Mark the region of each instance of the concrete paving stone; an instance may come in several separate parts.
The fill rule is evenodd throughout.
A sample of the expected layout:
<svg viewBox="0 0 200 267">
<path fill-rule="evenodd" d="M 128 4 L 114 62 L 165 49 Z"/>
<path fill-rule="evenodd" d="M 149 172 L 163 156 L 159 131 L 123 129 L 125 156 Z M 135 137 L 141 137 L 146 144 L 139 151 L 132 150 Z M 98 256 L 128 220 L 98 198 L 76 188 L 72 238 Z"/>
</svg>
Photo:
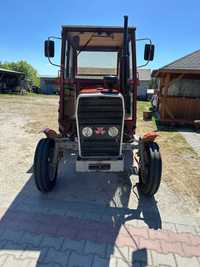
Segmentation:
<svg viewBox="0 0 200 267">
<path fill-rule="evenodd" d="M 84 249 L 84 253 L 87 254 L 96 254 L 100 256 L 101 257 L 105 257 L 106 251 L 106 245 L 101 243 L 101 244 L 94 242 L 90 241 L 86 241 L 86 243 Z"/>
<path fill-rule="evenodd" d="M 140 249 L 143 249 L 154 250 L 160 253 L 162 251 L 160 241 L 158 240 L 150 240 L 142 238 L 140 238 L 139 245 Z"/>
<path fill-rule="evenodd" d="M 64 215 L 67 217 L 73 217 L 81 219 L 85 218 L 84 217 L 84 213 L 72 211 L 71 210 L 67 210 Z"/>
<path fill-rule="evenodd" d="M 145 224 L 143 220 L 139 220 L 133 219 L 134 220 L 130 220 L 124 224 L 126 225 L 124 226 L 130 226 L 128 225 L 135 227 L 147 227 L 147 226 L 146 222 Z"/>
<path fill-rule="evenodd" d="M 200 254 L 200 245 L 196 245 L 196 246 L 185 244 L 183 243 L 182 247 L 183 246 L 184 255 L 189 257 L 194 256 L 198 256 L 199 258 Z"/>
<path fill-rule="evenodd" d="M 133 226 L 139 227 L 148 228 L 148 224 L 143 220 L 142 219 L 140 220 L 133 220 Z M 130 223 L 129 221 L 128 224 Z M 135 226 L 134 224 L 135 222 Z"/>
<path fill-rule="evenodd" d="M 175 255 L 175 257 L 177 264 L 178 267 L 199 267 L 200 265 L 197 258 L 195 257 L 187 258 L 189 257 L 182 257 L 178 255 Z"/>
<path fill-rule="evenodd" d="M 80 255 L 83 251 L 85 241 L 83 240 L 75 240 L 65 239 L 62 247 L 62 250 L 73 250 L 79 253 Z"/>
<path fill-rule="evenodd" d="M 38 262 L 43 263 L 48 253 L 49 249 L 50 248 L 40 248 L 39 250 L 40 254 L 39 257 Z"/>
<path fill-rule="evenodd" d="M 61 208 L 60 209 L 58 208 L 53 208 L 51 209 L 47 209 L 47 213 L 54 215 L 65 216 L 66 211 Z"/>
<path fill-rule="evenodd" d="M 177 254 L 183 256 L 184 256 L 184 252 L 181 242 L 167 242 L 162 240 L 160 241 L 161 245 L 162 251 L 164 254 L 174 253 L 172 254 Z"/>
<path fill-rule="evenodd" d="M 28 259 L 17 259 L 13 256 L 8 256 L 6 260 L 3 265 L 3 267 L 16 267 L 14 266 L 19 267 L 29 267 L 30 260 Z"/>
<path fill-rule="evenodd" d="M 105 222 L 103 223 L 107 222 L 110 222 L 111 220 L 111 215 L 107 214 L 104 214 L 100 216 L 101 222 Z"/>
<path fill-rule="evenodd" d="M 84 213 L 81 218 L 87 220 L 89 220 L 100 221 L 101 215 L 102 214 L 94 213 Z"/>
<path fill-rule="evenodd" d="M 196 233 L 195 227 L 190 225 L 188 225 L 176 224 L 176 228 L 178 233 L 184 232 L 187 233 L 191 233 L 195 235 Z"/>
<path fill-rule="evenodd" d="M 142 237 L 146 239 L 150 238 L 149 237 L 149 231 L 147 227 L 135 227 L 129 226 L 125 228 L 126 231 L 128 236 L 133 236 L 131 237 L 137 236 Z"/>
<path fill-rule="evenodd" d="M 43 263 L 52 263 L 59 264 L 61 266 L 66 266 L 69 258 L 69 251 L 67 251 L 61 252 L 56 250 L 52 248 L 51 247 L 48 251 L 48 252 L 43 261 Z"/>
<path fill-rule="evenodd" d="M 119 266 L 120 267 L 132 267 L 132 266 L 136 267 L 135 266 L 140 267 L 140 265 L 135 265 L 137 263 L 134 263 L 134 266 L 132 263 L 130 262 L 127 261 L 129 260 L 123 259 L 118 258 L 117 261 L 117 267 Z"/>
<path fill-rule="evenodd" d="M 44 259 L 44 256 L 46 256 L 48 249 L 49 248 L 36 248 L 29 244 L 27 245 L 26 246 L 22 252 L 22 255 L 21 253 L 20 258 L 24 259 L 28 258 L 37 259 L 38 261 Z"/>
<path fill-rule="evenodd" d="M 2 226 L 2 223 L 0 226 L 0 237 L 2 236 L 5 230 L 5 227 Z M 1 242 L 1 238 L 0 239 Z M 0 218 L 0 220 L 1 220 L 1 219 Z"/>
<path fill-rule="evenodd" d="M 195 228 L 197 234 L 200 234 L 200 226 L 198 225 L 196 225 Z"/>
<path fill-rule="evenodd" d="M 154 251 L 150 252 L 152 253 L 152 264 L 160 266 L 161 265 L 168 265 L 172 267 L 176 267 L 176 262 L 173 254 L 166 254 L 158 253 Z M 181 265 L 180 267 L 182 267 Z"/>
<path fill-rule="evenodd" d="M 50 247 L 58 250 L 62 247 L 64 240 L 64 238 L 62 237 L 56 237 L 48 236 L 44 236 L 44 237 L 40 245 L 40 247 L 47 247 L 51 248 Z"/>
<path fill-rule="evenodd" d="M 37 259 L 27 259 L 29 260 L 28 265 L 27 267 L 34 267 L 38 266 L 37 263 Z M 18 267 L 18 266 L 17 265 L 17 267 Z M 20 267 L 20 266 L 19 265 L 19 267 Z"/>
<path fill-rule="evenodd" d="M 36 247 L 38 247 L 41 243 L 43 239 L 43 236 L 42 235 L 38 235 L 31 233 L 26 232 L 23 237 L 22 240 L 23 243 L 30 244 Z"/>
<path fill-rule="evenodd" d="M 116 245 L 112 246 L 114 245 L 108 245 L 107 247 L 106 256 L 108 259 L 111 255 L 118 258 L 124 258 L 128 260 L 130 260 L 129 255 L 129 248 L 127 247 L 119 247 Z"/>
<path fill-rule="evenodd" d="M 10 241 L 19 242 L 21 241 L 24 234 L 24 232 L 20 231 L 15 231 L 7 229 L 6 229 L 0 237 L 0 240 L 6 240 Z"/>
<path fill-rule="evenodd" d="M 16 242 L 11 241 L 7 241 L 5 246 L 3 250 L 2 248 L 2 254 L 4 253 L 8 255 L 12 255 L 16 257 L 17 258 L 21 256 L 26 245 L 24 244 L 14 243 Z"/>
<path fill-rule="evenodd" d="M 200 245 L 200 235 L 195 234 L 197 235 L 190 234 L 190 239 L 191 243 L 190 244 L 195 246 L 196 245 Z"/>
<path fill-rule="evenodd" d="M 47 263 L 38 263 L 33 267 L 60 267 L 60 265 L 59 264 L 51 263 L 45 264 Z"/>
<path fill-rule="evenodd" d="M 0 240 L 0 255 L 1 253 L 1 249 L 2 251 L 4 247 L 5 249 L 6 243 L 9 241 L 5 240 Z"/>
<path fill-rule="evenodd" d="M 84 256 L 79 254 L 75 252 L 72 252 L 69 258 L 68 267 L 90 267 L 92 264 L 93 256 L 91 255 L 84 255 Z"/>
<path fill-rule="evenodd" d="M 177 232 L 175 223 L 167 222 L 162 222 L 162 230 L 168 230 L 173 232 Z"/>
<path fill-rule="evenodd" d="M 8 256 L 9 255 L 0 255 L 0 266 L 4 266 L 3 265 L 5 262 Z"/>
<path fill-rule="evenodd" d="M 95 256 L 92 267 L 119 267 L 121 266 L 117 266 L 117 258 L 113 257 L 111 257 L 107 259 L 103 259 L 97 256 Z"/>
<path fill-rule="evenodd" d="M 94 241 L 98 240 L 100 242 L 105 243 L 107 242 L 103 239 L 100 239 L 100 238 L 105 236 L 101 235 L 97 235 L 100 234 L 96 232 L 98 231 L 94 229 L 95 230 L 91 229 L 82 229 L 84 230 L 80 230 L 78 234 L 78 239 L 81 240 L 89 240 Z M 106 238 L 108 235 L 107 233 Z"/>
</svg>

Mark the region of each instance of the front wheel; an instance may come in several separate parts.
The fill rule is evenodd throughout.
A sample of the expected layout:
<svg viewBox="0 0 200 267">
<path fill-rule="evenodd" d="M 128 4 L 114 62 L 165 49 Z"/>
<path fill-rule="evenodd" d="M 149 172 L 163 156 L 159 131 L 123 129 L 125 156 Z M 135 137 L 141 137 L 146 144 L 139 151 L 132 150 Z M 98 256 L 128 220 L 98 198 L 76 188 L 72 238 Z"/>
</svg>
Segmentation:
<svg viewBox="0 0 200 267">
<path fill-rule="evenodd" d="M 145 195 L 152 196 L 158 191 L 160 184 L 161 180 L 162 168 L 162 162 L 158 144 L 152 141 L 153 142 L 149 142 L 143 143 L 142 148 L 140 148 L 140 153 L 139 174 L 139 186 L 141 190 Z"/>
<path fill-rule="evenodd" d="M 34 158 L 34 177 L 36 186 L 38 190 L 44 193 L 47 192 L 51 191 L 54 187 L 56 183 L 57 178 L 57 174 L 58 160 L 57 163 L 53 162 L 54 154 L 55 143 L 53 139 L 43 138 L 45 139 L 41 139 L 37 145 Z"/>
</svg>

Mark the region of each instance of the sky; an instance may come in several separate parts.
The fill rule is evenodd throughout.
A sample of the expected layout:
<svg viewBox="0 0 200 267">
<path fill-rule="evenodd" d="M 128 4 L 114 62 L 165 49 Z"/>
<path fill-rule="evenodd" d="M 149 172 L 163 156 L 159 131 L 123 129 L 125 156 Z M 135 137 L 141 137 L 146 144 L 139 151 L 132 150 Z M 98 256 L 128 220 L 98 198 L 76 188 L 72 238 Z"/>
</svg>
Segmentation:
<svg viewBox="0 0 200 267">
<path fill-rule="evenodd" d="M 154 61 L 147 67 L 153 69 L 158 68 L 200 48 L 200 0 L 170 0 L 166 1 L 158 0 L 98 0 L 74 0 L 72 1 L 66 0 L 1 0 L 0 11 L 1 9 L 0 22 L 0 61 L 11 61 L 26 60 L 35 67 L 40 75 L 56 75 L 59 69 L 49 64 L 43 53 L 43 42 L 50 36 L 60 36 L 61 29 L 61 25 L 100 25 L 119 26 L 123 25 L 123 15 L 129 15 L 129 25 L 137 28 L 136 36 L 139 38 L 147 37 L 151 38 L 156 47 Z M 137 62 L 139 66 L 143 63 L 143 57 L 144 43 L 137 43 Z M 59 63 L 60 44 L 58 40 L 56 43 L 56 54 L 55 63 Z"/>
</svg>

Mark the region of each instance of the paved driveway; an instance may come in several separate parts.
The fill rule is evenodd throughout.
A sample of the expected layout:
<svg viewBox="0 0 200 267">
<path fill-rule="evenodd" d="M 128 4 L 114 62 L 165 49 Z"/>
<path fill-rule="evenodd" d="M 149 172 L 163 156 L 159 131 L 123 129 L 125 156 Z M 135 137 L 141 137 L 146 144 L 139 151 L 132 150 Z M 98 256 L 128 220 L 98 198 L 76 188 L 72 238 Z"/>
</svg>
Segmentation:
<svg viewBox="0 0 200 267">
<path fill-rule="evenodd" d="M 75 155 L 66 155 L 60 166 L 58 184 L 53 192 L 42 196 L 35 188 L 32 171 L 32 161 L 36 142 L 42 135 L 27 132 L 25 125 L 30 122 L 30 118 L 25 115 L 21 115 L 15 110 L 11 109 L 0 113 L 1 126 L 0 131 L 0 245 L 0 267 L 57 267 L 72 266 L 76 267 L 131 266 L 200 266 L 200 219 L 196 213 L 196 208 L 189 199 L 181 197 L 171 190 L 166 184 L 162 183 L 159 191 L 155 198 L 146 198 L 139 194 L 135 185 L 138 177 L 134 175 L 130 176 L 131 182 L 123 176 L 111 174 L 76 174 L 74 170 Z"/>
<path fill-rule="evenodd" d="M 195 152 L 196 151 L 200 156 L 200 133 L 199 133 L 192 131 L 181 131 L 180 133 L 183 135 L 187 142 L 191 145 Z"/>
<path fill-rule="evenodd" d="M 137 180 L 137 176 L 131 176 L 132 184 L 122 176 L 111 174 L 81 174 L 77 175 L 74 171 L 74 156 L 65 158 L 60 169 L 58 184 L 54 192 L 42 196 L 35 188 L 32 174 L 27 174 L 28 179 L 24 186 L 16 195 L 12 192 L 4 192 L 0 197 L 1 209 L 0 234 L 0 266 L 77 266 L 168 266 L 199 266 L 200 248 L 199 222 L 198 218 L 184 216 L 188 211 L 181 200 L 176 196 L 163 183 L 159 193 L 156 198 L 146 198 L 139 194 L 136 187 L 132 188 Z"/>
</svg>

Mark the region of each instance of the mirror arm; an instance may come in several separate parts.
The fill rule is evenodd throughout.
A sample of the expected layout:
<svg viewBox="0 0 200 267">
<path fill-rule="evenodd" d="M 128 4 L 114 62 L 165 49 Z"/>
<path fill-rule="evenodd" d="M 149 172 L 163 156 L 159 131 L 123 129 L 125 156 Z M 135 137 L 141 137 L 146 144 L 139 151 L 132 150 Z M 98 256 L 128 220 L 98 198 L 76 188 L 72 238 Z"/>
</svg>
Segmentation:
<svg viewBox="0 0 200 267">
<path fill-rule="evenodd" d="M 48 55 L 48 60 L 51 65 L 61 68 L 61 65 L 56 64 L 52 62 L 49 56 Z M 62 40 L 62 38 L 61 37 L 53 36 L 49 36 L 48 38 L 49 42 L 51 39 L 57 39 Z"/>
<path fill-rule="evenodd" d="M 139 38 L 141 39 L 136 39 L 136 41 L 149 41 L 149 44 L 152 45 L 152 42 L 150 38 Z"/>
<path fill-rule="evenodd" d="M 150 60 L 148 60 L 145 64 L 137 66 L 137 68 L 139 68 L 147 66 L 149 64 Z"/>
<path fill-rule="evenodd" d="M 152 45 L 152 42 L 150 38 L 139 38 L 141 39 L 136 39 L 136 41 L 149 41 L 149 44 Z M 139 68 L 147 66 L 149 64 L 150 60 L 148 60 L 145 64 L 137 66 L 137 68 Z"/>
</svg>

